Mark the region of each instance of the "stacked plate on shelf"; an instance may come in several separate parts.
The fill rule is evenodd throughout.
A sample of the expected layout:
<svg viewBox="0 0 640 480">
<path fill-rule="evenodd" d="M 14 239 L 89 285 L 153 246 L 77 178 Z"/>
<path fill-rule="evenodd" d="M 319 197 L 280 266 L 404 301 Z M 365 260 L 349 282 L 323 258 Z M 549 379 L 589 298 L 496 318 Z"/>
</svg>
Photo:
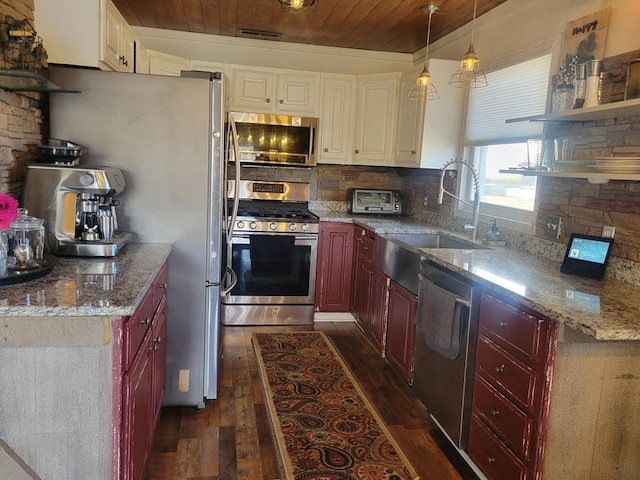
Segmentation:
<svg viewBox="0 0 640 480">
<path fill-rule="evenodd" d="M 618 173 L 640 173 L 640 156 L 621 156 L 615 157 L 596 157 L 596 163 L 589 165 L 589 169 L 597 172 Z"/>
</svg>

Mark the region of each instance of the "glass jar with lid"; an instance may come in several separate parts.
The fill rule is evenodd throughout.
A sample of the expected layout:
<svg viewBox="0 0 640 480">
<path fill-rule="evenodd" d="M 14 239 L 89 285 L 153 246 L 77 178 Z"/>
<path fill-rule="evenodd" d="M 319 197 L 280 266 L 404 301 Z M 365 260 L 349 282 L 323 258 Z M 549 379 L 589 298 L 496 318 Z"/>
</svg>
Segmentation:
<svg viewBox="0 0 640 480">
<path fill-rule="evenodd" d="M 552 112 L 556 113 L 562 112 L 573 109 L 574 99 L 574 88 L 572 84 L 560 84 L 556 86 L 556 87 L 552 95 Z"/>
<path fill-rule="evenodd" d="M 2 231 L 6 237 L 8 258 L 8 263 L 19 263 L 17 259 L 17 253 L 21 251 L 28 251 L 32 261 L 38 262 L 44 258 L 44 221 L 40 218 L 29 216 L 27 209 L 18 208 L 18 217 L 12 220 L 9 227 Z M 28 265 L 23 264 L 19 266 L 32 266 L 30 261 Z M 16 249 L 19 245 L 20 247 L 16 252 Z"/>
</svg>

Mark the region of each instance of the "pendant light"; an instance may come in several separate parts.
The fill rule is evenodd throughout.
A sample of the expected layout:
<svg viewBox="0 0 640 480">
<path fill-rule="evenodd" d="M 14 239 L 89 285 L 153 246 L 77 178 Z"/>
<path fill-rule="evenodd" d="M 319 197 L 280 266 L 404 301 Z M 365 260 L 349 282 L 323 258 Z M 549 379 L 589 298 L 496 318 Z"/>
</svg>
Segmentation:
<svg viewBox="0 0 640 480">
<path fill-rule="evenodd" d="M 409 93 L 408 98 L 418 100 L 434 100 L 440 98 L 438 90 L 434 84 L 428 68 L 429 59 L 428 54 L 430 35 L 432 15 L 441 9 L 433 4 L 421 7 L 421 11 L 429 14 L 428 26 L 425 51 L 425 65 L 419 76 L 417 77 L 416 82 Z"/>
<path fill-rule="evenodd" d="M 287 11 L 291 13 L 298 13 L 304 10 L 308 10 L 311 7 L 317 3 L 317 0 L 277 0 L 280 5 Z"/>
<path fill-rule="evenodd" d="M 487 86 L 488 84 L 485 74 L 479 67 L 479 58 L 474 49 L 473 46 L 477 8 L 477 0 L 475 0 L 472 25 L 471 41 L 468 49 L 461 61 L 460 66 L 451 76 L 448 84 L 460 88 L 473 88 Z"/>
</svg>

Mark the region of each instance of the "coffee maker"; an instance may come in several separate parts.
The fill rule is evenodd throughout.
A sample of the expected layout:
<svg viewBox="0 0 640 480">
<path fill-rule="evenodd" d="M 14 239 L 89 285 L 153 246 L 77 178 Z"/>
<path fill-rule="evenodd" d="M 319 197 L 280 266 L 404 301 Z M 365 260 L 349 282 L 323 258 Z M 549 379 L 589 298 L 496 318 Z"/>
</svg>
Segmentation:
<svg viewBox="0 0 640 480">
<path fill-rule="evenodd" d="M 74 165 L 33 164 L 28 166 L 22 205 L 32 215 L 43 219 L 45 226 L 45 251 L 50 254 L 64 256 L 113 257 L 130 241 L 131 233 L 118 231 L 116 208 L 119 204 L 117 197 L 124 189 L 126 185 L 121 169 L 109 167 L 85 167 Z"/>
</svg>

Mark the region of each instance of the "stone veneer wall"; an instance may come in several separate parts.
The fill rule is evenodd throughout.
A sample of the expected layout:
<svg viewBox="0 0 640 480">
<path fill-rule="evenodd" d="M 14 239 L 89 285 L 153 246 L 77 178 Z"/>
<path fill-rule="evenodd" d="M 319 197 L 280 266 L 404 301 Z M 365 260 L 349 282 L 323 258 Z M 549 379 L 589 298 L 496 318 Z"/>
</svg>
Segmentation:
<svg viewBox="0 0 640 480">
<path fill-rule="evenodd" d="M 22 192 L 27 163 L 35 158 L 35 151 L 34 146 L 42 142 L 43 132 L 43 117 L 41 107 L 41 94 L 26 93 L 22 94 L 9 92 L 0 88 L 0 191 L 8 193 L 19 200 Z M 0 0 L 0 20 L 9 15 L 16 19 L 28 19 L 33 25 L 34 13 L 34 0 Z M 0 54 L 0 69 L 11 65 L 4 64 L 4 57 Z"/>
<path fill-rule="evenodd" d="M 536 225 L 536 236 L 543 237 L 545 219 L 547 215 L 556 215 L 561 217 L 564 225 L 559 241 L 565 245 L 571 232 L 601 235 L 603 225 L 613 225 L 616 231 L 613 256 L 640 262 L 640 181 L 612 180 L 604 184 L 591 184 L 585 179 L 576 179 L 540 177 L 540 186 L 538 215 Z M 599 156 L 629 155 L 640 156 L 640 117 L 621 118 L 579 123 L 556 123 L 547 125 L 547 137 L 565 136 L 574 140 L 574 150 L 573 161 L 583 163 L 591 161 Z"/>
<path fill-rule="evenodd" d="M 413 216 L 420 216 L 428 211 L 444 215 L 453 215 L 453 201 L 447 197 L 441 206 L 437 204 L 440 171 L 415 169 L 334 165 L 319 165 L 310 169 L 267 167 L 243 167 L 241 175 L 244 180 L 275 180 L 309 182 L 311 190 L 311 201 L 344 203 L 345 209 L 349 188 L 393 189 L 401 190 L 406 214 Z M 455 177 L 446 176 L 445 187 L 449 190 L 454 189 Z M 424 196 L 428 196 L 428 209 L 423 206 Z"/>
</svg>

